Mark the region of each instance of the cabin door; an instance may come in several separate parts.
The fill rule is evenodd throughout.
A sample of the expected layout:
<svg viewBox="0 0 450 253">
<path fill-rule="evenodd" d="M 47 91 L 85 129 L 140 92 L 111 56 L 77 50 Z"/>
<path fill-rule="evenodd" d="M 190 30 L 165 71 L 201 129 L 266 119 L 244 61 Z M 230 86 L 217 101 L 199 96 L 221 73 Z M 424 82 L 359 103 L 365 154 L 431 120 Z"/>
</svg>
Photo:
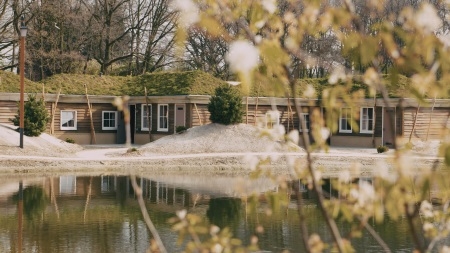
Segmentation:
<svg viewBox="0 0 450 253">
<path fill-rule="evenodd" d="M 176 131 L 176 128 L 179 126 L 186 126 L 186 108 L 185 104 L 175 104 L 175 127 L 174 131 Z"/>
<path fill-rule="evenodd" d="M 126 130 L 123 111 L 119 111 L 118 114 L 118 124 L 116 142 L 118 144 L 125 144 L 126 142 Z M 136 106 L 134 105 L 129 105 L 130 121 L 130 135 L 132 145 L 134 142 L 135 127 L 136 117 Z"/>
<path fill-rule="evenodd" d="M 394 139 L 396 135 L 396 130 L 395 132 L 396 126 L 396 108 L 394 107 L 384 107 L 383 110 L 383 132 L 382 136 L 383 140 L 383 145 L 391 147 L 393 147 L 394 141 Z"/>
<path fill-rule="evenodd" d="M 118 124 L 117 129 L 116 144 L 124 144 L 126 140 L 125 128 L 125 124 L 124 120 L 123 111 L 118 111 Z"/>
</svg>

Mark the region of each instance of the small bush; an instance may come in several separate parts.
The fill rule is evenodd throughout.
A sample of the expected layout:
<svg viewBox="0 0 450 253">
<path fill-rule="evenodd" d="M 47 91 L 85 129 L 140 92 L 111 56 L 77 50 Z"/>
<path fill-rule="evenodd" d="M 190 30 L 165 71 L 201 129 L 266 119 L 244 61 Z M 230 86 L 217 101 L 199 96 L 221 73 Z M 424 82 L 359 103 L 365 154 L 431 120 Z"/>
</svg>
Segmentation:
<svg viewBox="0 0 450 253">
<path fill-rule="evenodd" d="M 405 144 L 405 149 L 410 150 L 412 150 L 414 148 L 414 144 L 411 142 L 409 142 Z"/>
<path fill-rule="evenodd" d="M 68 143 L 75 144 L 75 140 L 71 138 L 67 138 L 64 140 Z"/>
<path fill-rule="evenodd" d="M 137 148 L 133 147 L 134 148 L 129 148 L 127 151 L 127 153 L 136 152 L 138 151 Z"/>
<path fill-rule="evenodd" d="M 49 119 L 49 115 L 47 110 L 45 106 L 45 103 L 43 99 L 37 100 L 35 95 L 29 95 L 28 100 L 24 104 L 24 134 L 27 136 L 38 136 L 46 130 L 46 126 Z M 20 109 L 19 107 L 17 114 L 14 119 L 9 120 L 16 126 L 20 126 Z"/>
<path fill-rule="evenodd" d="M 177 126 L 176 129 L 176 133 L 180 133 L 186 131 L 188 128 L 185 126 Z"/>
<path fill-rule="evenodd" d="M 390 149 L 386 146 L 383 146 L 381 145 L 377 147 L 377 152 L 379 153 L 383 153 L 388 151 Z"/>
<path fill-rule="evenodd" d="M 208 105 L 208 110 L 210 113 L 210 118 L 211 122 L 216 123 L 227 125 L 241 123 L 243 115 L 242 97 L 238 89 L 230 87 L 229 85 L 223 85 L 218 87 L 215 91 L 215 95 L 212 96 Z"/>
</svg>

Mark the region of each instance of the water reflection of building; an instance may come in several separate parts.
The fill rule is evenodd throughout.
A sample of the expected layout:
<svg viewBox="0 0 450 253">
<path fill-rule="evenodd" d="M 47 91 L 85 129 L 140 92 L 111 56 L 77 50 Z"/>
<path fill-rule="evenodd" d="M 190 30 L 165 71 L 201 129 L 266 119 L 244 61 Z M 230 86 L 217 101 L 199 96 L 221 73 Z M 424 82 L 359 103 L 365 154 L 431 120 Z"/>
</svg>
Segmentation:
<svg viewBox="0 0 450 253">
<path fill-rule="evenodd" d="M 77 247 L 80 252 L 145 252 L 150 242 L 151 237 L 142 218 L 129 178 L 125 176 L 81 177 L 64 177 L 34 180 L 33 184 L 43 188 L 48 196 L 54 195 L 53 202 L 33 220 L 25 219 L 24 234 L 24 248 L 36 247 L 40 250 L 35 252 L 67 252 Z M 293 192 L 291 192 L 291 202 L 287 208 L 276 211 L 268 215 L 265 208 L 270 206 L 267 200 L 253 213 L 247 212 L 246 206 L 251 204 L 237 198 L 198 194 L 190 188 L 179 189 L 179 185 L 144 178 L 137 181 L 142 187 L 148 210 L 163 240 L 167 240 L 168 252 L 181 252 L 174 243 L 177 237 L 167 220 L 175 215 L 175 210 L 188 209 L 190 213 L 204 214 L 205 218 L 217 224 L 227 225 L 235 236 L 242 239 L 245 245 L 249 245 L 249 240 L 260 226 L 264 226 L 264 233 L 260 235 L 259 245 L 263 249 L 278 252 L 283 248 L 297 253 L 302 247 L 299 237 L 299 218 Z M 321 234 L 326 241 L 331 239 L 318 209 L 314 194 L 300 181 L 295 181 L 290 184 L 299 188 L 304 202 L 303 210 L 307 221 L 309 230 Z M 7 216 L 15 218 L 14 213 L 4 213 L 0 209 L 0 252 L 18 252 L 1 250 L 2 244 L 10 248 L 18 247 L 13 245 L 17 228 L 17 222 L 10 222 Z M 390 229 L 382 229 L 380 235 L 389 239 L 402 235 L 408 228 L 407 223 L 397 224 L 384 223 Z M 358 252 L 363 252 L 373 245 L 364 238 L 363 245 L 356 248 Z M 349 224 L 339 223 L 339 228 L 347 231 Z M 57 218 L 55 204 L 59 207 L 60 214 Z M 10 204 L 11 207 L 17 208 L 17 204 Z M 324 184 L 324 191 L 330 190 Z M 29 181 L 24 187 L 30 187 Z M 271 190 L 277 192 L 277 188 Z"/>
<path fill-rule="evenodd" d="M 74 176 L 70 175 L 46 179 L 43 185 L 49 196 L 54 195 L 60 198 L 69 199 L 71 198 L 76 199 L 83 196 L 90 196 L 93 198 L 100 197 L 115 196 L 117 200 L 126 201 L 135 197 L 133 188 L 131 184 L 128 176 L 100 176 L 96 177 L 82 176 Z M 150 204 L 165 204 L 173 207 L 177 210 L 199 204 L 209 202 L 209 197 L 202 195 L 189 193 L 189 191 L 175 188 L 166 183 L 154 181 L 143 178 L 139 178 L 138 183 L 142 189 L 144 198 Z"/>
</svg>

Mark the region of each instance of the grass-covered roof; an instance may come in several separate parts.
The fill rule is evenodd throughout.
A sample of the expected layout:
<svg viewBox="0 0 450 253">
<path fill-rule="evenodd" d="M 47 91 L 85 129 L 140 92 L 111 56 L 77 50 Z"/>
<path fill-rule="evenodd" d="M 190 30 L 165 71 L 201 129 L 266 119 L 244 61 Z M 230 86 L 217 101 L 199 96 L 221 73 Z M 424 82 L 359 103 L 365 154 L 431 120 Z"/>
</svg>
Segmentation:
<svg viewBox="0 0 450 253">
<path fill-rule="evenodd" d="M 144 87 L 146 87 L 149 96 L 180 95 L 210 95 L 214 94 L 215 88 L 222 84 L 226 84 L 223 80 L 216 78 L 209 74 L 201 71 L 188 71 L 184 72 L 161 72 L 144 74 L 136 77 L 130 82 L 125 85 L 123 90 L 126 94 L 131 96 L 140 95 L 144 95 Z"/>
<path fill-rule="evenodd" d="M 125 84 L 133 79 L 132 77 L 128 76 L 87 75 L 79 74 L 58 74 L 43 80 L 40 83 L 45 85 L 46 92 L 51 93 L 57 93 L 58 89 L 61 88 L 61 93 L 65 94 L 78 95 L 84 95 L 86 91 L 85 90 L 85 84 L 89 95 L 118 95 L 116 96 L 124 95 L 122 91 Z"/>
<path fill-rule="evenodd" d="M 61 93 L 75 95 L 85 95 L 85 84 L 89 95 L 112 95 L 119 96 L 123 95 L 138 96 L 144 96 L 144 87 L 146 87 L 149 96 L 190 95 L 213 95 L 216 87 L 226 82 L 201 71 L 186 71 L 184 72 L 163 72 L 149 73 L 138 76 L 108 76 L 73 74 L 59 74 L 43 80 L 40 82 L 35 82 L 25 79 L 25 92 L 30 93 L 41 93 L 44 85 L 45 93 L 57 93 L 58 89 L 61 88 Z M 291 93 L 288 88 L 278 83 L 276 79 L 271 80 L 263 77 L 256 76 L 250 89 L 249 96 L 272 97 L 283 97 Z M 384 78 L 390 97 L 411 97 L 409 91 L 410 79 L 403 76 L 398 76 L 394 79 L 386 75 Z M 304 97 L 304 91 L 308 90 L 307 87 L 311 86 L 315 88 L 317 97 L 321 97 L 324 89 L 341 85 L 349 85 L 345 84 L 329 85 L 327 78 L 316 78 L 312 79 L 299 79 L 297 89 L 297 97 Z M 19 75 L 11 72 L 0 71 L 0 92 L 11 92 L 16 93 L 20 92 Z M 356 80 L 350 86 L 350 91 L 363 90 L 366 97 L 374 97 L 370 93 L 368 86 Z M 442 94 L 441 98 L 449 98 L 450 94 Z"/>
<path fill-rule="evenodd" d="M 20 93 L 20 76 L 12 72 L 6 71 L 0 71 L 0 92 Z M 33 93 L 42 92 L 42 86 L 35 82 L 29 80 L 25 78 L 24 80 L 25 92 L 29 93 Z"/>
<path fill-rule="evenodd" d="M 366 97 L 373 97 L 373 95 L 371 94 L 369 86 L 356 79 L 350 84 L 342 83 L 334 85 L 329 84 L 327 78 L 315 78 L 313 79 L 302 79 L 298 80 L 297 87 L 298 92 L 297 96 L 304 97 L 303 93 L 307 90 L 307 86 L 312 86 L 316 91 L 317 96 L 320 98 L 324 90 L 328 88 L 332 88 L 338 86 L 345 86 L 349 85 L 349 91 L 353 92 L 355 91 L 362 90 Z M 408 90 L 408 85 L 410 85 L 410 81 L 407 77 L 398 75 L 393 81 L 389 76 L 384 76 L 383 80 L 385 84 L 390 98 L 406 97 L 410 97 L 410 94 Z M 381 94 L 377 94 L 377 98 L 381 96 Z"/>
</svg>

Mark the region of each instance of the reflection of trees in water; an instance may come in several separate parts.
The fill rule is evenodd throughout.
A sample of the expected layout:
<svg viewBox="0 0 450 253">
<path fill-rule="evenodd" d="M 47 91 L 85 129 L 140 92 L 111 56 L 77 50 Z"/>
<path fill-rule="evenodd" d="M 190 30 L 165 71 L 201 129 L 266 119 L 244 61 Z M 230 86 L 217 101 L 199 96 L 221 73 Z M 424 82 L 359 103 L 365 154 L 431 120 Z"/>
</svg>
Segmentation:
<svg viewBox="0 0 450 253">
<path fill-rule="evenodd" d="M 209 207 L 206 213 L 210 223 L 217 225 L 221 228 L 233 226 L 238 224 L 240 220 L 241 214 L 241 199 L 231 198 L 216 198 L 211 200 L 210 198 Z"/>
<path fill-rule="evenodd" d="M 43 213 L 48 203 L 48 198 L 43 188 L 39 186 L 29 186 L 23 190 L 23 201 L 24 211 L 27 218 L 31 220 L 35 217 Z M 14 195 L 14 200 L 17 201 L 19 200 L 19 193 Z"/>
</svg>

